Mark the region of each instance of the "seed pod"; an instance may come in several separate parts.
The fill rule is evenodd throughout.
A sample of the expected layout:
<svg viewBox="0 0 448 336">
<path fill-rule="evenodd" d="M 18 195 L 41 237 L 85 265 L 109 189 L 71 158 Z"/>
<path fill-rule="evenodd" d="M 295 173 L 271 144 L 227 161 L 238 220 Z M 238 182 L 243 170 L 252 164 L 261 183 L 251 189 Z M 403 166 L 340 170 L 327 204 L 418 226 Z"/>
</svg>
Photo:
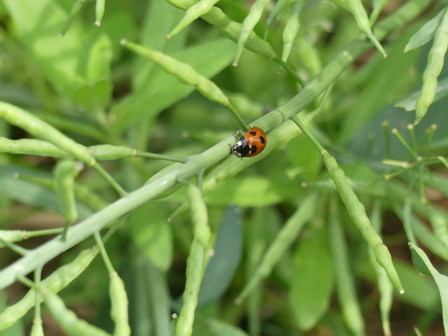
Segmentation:
<svg viewBox="0 0 448 336">
<path fill-rule="evenodd" d="M 68 153 L 48 142 L 39 140 L 29 139 L 11 140 L 0 136 L 0 152 L 14 154 L 20 154 L 42 156 L 58 158 L 72 158 L 72 156 Z"/>
<path fill-rule="evenodd" d="M 41 292 L 44 298 L 46 304 L 52 315 L 55 319 L 60 325 L 67 334 L 71 336 L 106 336 L 111 335 L 101 329 L 90 324 L 83 320 L 78 318 L 73 312 L 66 307 L 63 301 L 60 297 L 44 288 Z M 38 287 L 42 289 L 44 287 L 40 286 Z"/>
<path fill-rule="evenodd" d="M 196 185 L 190 184 L 187 187 L 187 199 L 190 205 L 192 220 L 194 227 L 194 237 L 207 249 L 209 248 L 211 239 L 211 232 L 210 228 L 208 224 L 208 217 L 207 210 L 201 191 Z"/>
<path fill-rule="evenodd" d="M 129 323 L 128 308 L 128 300 L 125 288 L 124 283 L 117 273 L 113 272 L 110 276 L 110 291 L 109 289 L 111 304 L 111 317 L 115 324 L 114 335 L 117 336 L 124 336 L 131 335 L 131 331 Z"/>
<path fill-rule="evenodd" d="M 37 118 L 31 114 L 15 106 L 4 102 L 0 102 L 0 118 L 4 119 L 8 122 L 27 131 L 30 134 L 36 137 L 49 142 L 59 148 L 70 154 L 77 159 L 89 166 L 95 165 L 95 158 L 88 152 L 87 148 L 75 142 L 63 134 L 52 126 Z"/>
<path fill-rule="evenodd" d="M 97 248 L 89 248 L 80 252 L 76 258 L 71 262 L 59 268 L 45 279 L 41 281 L 41 285 L 48 289 L 50 291 L 54 293 L 58 292 L 69 285 L 76 278 L 87 268 L 98 253 Z M 28 291 L 24 297 L 16 303 L 8 307 L 0 313 L 0 331 L 4 330 L 10 327 L 26 314 L 35 304 L 35 290 L 32 289 Z"/>
<path fill-rule="evenodd" d="M 448 47 L 448 8 L 446 8 L 443 14 L 438 27 L 435 32 L 434 41 L 428 56 L 428 62 L 423 74 L 423 82 L 420 95 L 416 103 L 416 118 L 414 124 L 418 124 L 425 115 L 429 107 L 432 103 L 434 99 L 438 81 L 437 79 L 441 72 L 443 67 L 445 55 Z"/>
<path fill-rule="evenodd" d="M 290 216 L 285 224 L 272 242 L 263 256 L 249 282 L 235 300 L 238 304 L 265 278 L 270 274 L 273 268 L 279 261 L 287 249 L 294 241 L 306 222 L 312 217 L 315 209 L 316 199 L 316 195 L 312 194 L 302 202 L 293 215 Z"/>
<path fill-rule="evenodd" d="M 82 169 L 82 165 L 77 162 L 68 160 L 58 161 L 55 170 L 55 181 L 56 193 L 58 197 L 58 203 L 61 211 L 65 219 L 65 226 L 63 234 L 64 239 L 65 239 L 68 227 L 68 225 L 72 223 L 76 220 L 78 215 L 76 207 L 75 193 L 74 188 L 74 179 Z"/>
<path fill-rule="evenodd" d="M 167 35 L 167 38 L 171 38 L 198 18 L 203 15 L 209 12 L 213 7 L 219 0 L 200 0 L 200 1 L 188 8 L 184 16 L 174 29 Z"/>
<path fill-rule="evenodd" d="M 201 243 L 195 238 L 190 249 L 190 253 L 187 260 L 186 281 L 183 297 L 183 306 L 181 310 L 176 329 L 176 336 L 191 336 L 193 331 L 193 325 L 196 307 L 197 307 L 198 297 L 199 291 L 205 268 L 206 262 L 206 258 L 205 249 Z"/>
<path fill-rule="evenodd" d="M 243 22 L 241 31 L 238 40 L 237 44 L 237 48 L 233 64 L 235 66 L 237 65 L 242 52 L 247 40 L 248 40 L 250 34 L 255 26 L 259 20 L 265 8 L 269 2 L 269 0 L 256 0 L 251 7 L 250 11 L 246 17 Z"/>
</svg>

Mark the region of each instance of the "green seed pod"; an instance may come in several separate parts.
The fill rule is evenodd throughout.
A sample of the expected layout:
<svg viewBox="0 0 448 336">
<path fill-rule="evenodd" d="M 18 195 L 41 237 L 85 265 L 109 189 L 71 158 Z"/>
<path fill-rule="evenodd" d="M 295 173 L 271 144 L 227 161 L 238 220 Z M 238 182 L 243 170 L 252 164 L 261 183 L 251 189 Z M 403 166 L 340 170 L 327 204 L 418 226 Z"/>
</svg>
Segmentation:
<svg viewBox="0 0 448 336">
<path fill-rule="evenodd" d="M 0 136 L 0 152 L 14 154 L 21 154 L 30 155 L 51 157 L 58 158 L 73 158 L 70 154 L 64 151 L 50 143 L 44 141 L 32 139 L 11 140 Z"/>
<path fill-rule="evenodd" d="M 341 198 L 344 203 L 351 218 L 369 245 L 372 249 L 377 261 L 385 270 L 397 289 L 402 293 L 404 293 L 403 287 L 393 264 L 391 256 L 389 251 L 382 241 L 381 237 L 376 232 L 372 227 L 366 214 L 364 206 L 358 199 L 344 173 L 335 160 L 326 150 L 321 152 L 322 159 L 336 187 Z"/>
<path fill-rule="evenodd" d="M 343 232 L 341 226 L 339 211 L 336 199 L 332 197 L 330 207 L 331 210 L 328 217 L 329 229 L 329 236 L 331 251 L 333 258 L 334 269 L 336 278 L 337 294 L 338 300 L 341 307 L 345 322 L 354 335 L 363 335 L 365 326 L 356 292 L 355 286 L 349 261 L 347 243 L 344 238 Z"/>
<path fill-rule="evenodd" d="M 58 162 L 55 169 L 56 193 L 57 193 L 59 206 L 63 215 L 67 223 L 71 223 L 75 221 L 78 215 L 76 208 L 76 204 L 74 190 L 74 179 L 82 169 L 82 165 L 74 161 L 64 160 Z"/>
<path fill-rule="evenodd" d="M 111 312 L 111 317 L 115 324 L 115 328 L 114 333 L 115 336 L 124 336 L 131 335 L 131 331 L 129 323 L 128 308 L 128 300 L 125 288 L 124 283 L 117 273 L 113 272 L 110 276 L 110 288 Z"/>
<path fill-rule="evenodd" d="M 446 216 L 442 213 L 433 208 L 431 208 L 430 213 L 430 220 L 434 233 L 436 237 L 444 247 L 448 252 L 448 225 Z"/>
<path fill-rule="evenodd" d="M 385 51 L 378 40 L 373 33 L 370 24 L 369 19 L 361 1 L 362 0 L 331 0 L 336 4 L 348 11 L 352 14 L 360 30 L 365 33 L 374 45 L 383 56 L 384 57 L 388 57 Z"/>
<path fill-rule="evenodd" d="M 448 47 L 448 7 L 444 12 L 438 27 L 435 32 L 434 37 L 434 41 L 428 56 L 428 62 L 423 74 L 423 82 L 421 92 L 416 104 L 416 115 L 415 124 L 418 124 L 425 115 L 429 107 L 434 100 L 435 95 L 438 83 L 437 79 L 441 72 L 443 67 L 445 55 Z"/>
<path fill-rule="evenodd" d="M 229 100 L 227 96 L 212 82 L 198 73 L 188 64 L 180 62 L 169 56 L 164 54 L 138 45 L 127 41 L 122 41 L 123 45 L 134 52 L 147 58 L 157 64 L 163 69 L 169 73 L 173 74 L 180 81 L 186 84 L 196 87 L 204 96 L 225 106 L 229 105 Z"/>
<path fill-rule="evenodd" d="M 49 142 L 59 148 L 65 151 L 77 159 L 89 166 L 95 165 L 95 158 L 88 152 L 87 148 L 75 142 L 50 125 L 37 118 L 31 114 L 15 106 L 4 102 L 0 102 L 0 117 L 12 124 L 23 129 L 35 137 Z"/>
<path fill-rule="evenodd" d="M 177 25 L 167 36 L 169 39 L 175 35 L 190 24 L 195 20 L 201 16 L 209 12 L 213 7 L 219 0 L 202 0 L 187 9 L 185 15 Z"/>
<path fill-rule="evenodd" d="M 190 184 L 187 187 L 187 197 L 190 207 L 191 214 L 194 227 L 194 236 L 207 250 L 210 246 L 211 238 L 211 232 L 210 228 L 208 224 L 208 218 L 207 209 L 200 189 L 196 185 Z"/>
<path fill-rule="evenodd" d="M 90 264 L 99 252 L 96 248 L 90 248 L 81 251 L 75 259 L 70 263 L 59 268 L 45 279 L 41 281 L 41 285 L 48 289 L 51 292 L 56 293 L 66 287 L 84 271 Z M 25 296 L 16 303 L 8 307 L 0 313 L 0 331 L 4 330 L 10 327 L 25 315 L 36 303 L 35 296 L 35 290 L 29 290 Z"/>
<path fill-rule="evenodd" d="M 238 41 L 238 38 L 242 29 L 240 24 L 230 20 L 218 7 L 213 7 L 208 13 L 203 15 L 202 18 L 222 31 L 227 36 L 234 41 Z M 245 47 L 254 52 L 269 58 L 275 58 L 276 55 L 272 47 L 265 41 L 252 32 L 249 35 Z M 167 0 L 169 3 L 178 8 L 186 10 L 196 3 L 196 0 Z"/>
<path fill-rule="evenodd" d="M 176 328 L 176 336 L 192 336 L 194 318 L 198 300 L 198 295 L 206 264 L 206 259 L 205 250 L 202 244 L 196 239 L 192 243 L 190 250 L 190 253 L 187 260 L 186 281 L 183 297 L 183 304 Z"/>
<path fill-rule="evenodd" d="M 42 320 L 38 320 L 34 319 L 33 322 L 30 333 L 30 336 L 44 336 L 44 332 L 42 324 Z"/>
<path fill-rule="evenodd" d="M 275 4 L 267 20 L 266 19 L 265 32 L 264 39 L 266 40 L 267 39 L 267 35 L 273 22 L 283 9 L 287 7 L 292 1 L 293 0 L 280 0 L 275 3 Z"/>
<path fill-rule="evenodd" d="M 249 282 L 235 300 L 238 303 L 242 301 L 260 282 L 270 274 L 273 268 L 278 262 L 288 248 L 294 241 L 306 222 L 310 221 L 315 209 L 316 199 L 316 195 L 312 194 L 302 202 L 299 208 L 290 217 L 272 242 L 263 256 Z"/>
<path fill-rule="evenodd" d="M 247 40 L 248 40 L 250 34 L 253 30 L 255 26 L 258 22 L 265 8 L 269 2 L 269 0 L 256 0 L 252 6 L 248 14 L 243 22 L 241 31 L 238 40 L 237 44 L 237 48 L 235 56 L 233 63 L 234 66 L 237 66 L 240 57 Z"/>
<path fill-rule="evenodd" d="M 95 25 L 98 26 L 100 26 L 104 14 L 105 8 L 105 0 L 96 0 L 96 5 L 95 9 L 96 17 Z"/>
<path fill-rule="evenodd" d="M 60 325 L 63 329 L 67 335 L 74 336 L 106 336 L 111 335 L 106 332 L 90 324 L 83 320 L 78 318 L 75 314 L 66 307 L 63 301 L 60 297 L 44 288 L 41 286 L 39 286 L 47 307 L 55 319 Z"/>
<path fill-rule="evenodd" d="M 128 147 L 121 146 L 117 146 L 105 144 L 106 145 L 99 145 L 88 147 L 88 150 L 91 155 L 95 157 L 98 161 L 113 160 L 121 159 L 126 158 L 132 158 L 136 156 L 137 152 L 136 150 Z"/>
<path fill-rule="evenodd" d="M 283 44 L 282 59 L 285 63 L 288 58 L 292 48 L 294 41 L 299 30 L 300 26 L 299 16 L 304 4 L 301 0 L 294 3 L 293 10 L 288 20 L 283 32 Z"/>
</svg>

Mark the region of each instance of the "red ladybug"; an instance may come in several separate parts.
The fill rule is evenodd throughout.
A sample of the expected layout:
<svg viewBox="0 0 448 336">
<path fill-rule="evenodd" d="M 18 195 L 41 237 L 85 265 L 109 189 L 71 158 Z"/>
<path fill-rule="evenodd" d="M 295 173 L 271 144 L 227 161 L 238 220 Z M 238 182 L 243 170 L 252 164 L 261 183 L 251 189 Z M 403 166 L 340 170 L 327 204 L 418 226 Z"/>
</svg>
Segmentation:
<svg viewBox="0 0 448 336">
<path fill-rule="evenodd" d="M 267 142 L 267 138 L 264 132 L 260 128 L 256 127 L 251 127 L 247 132 L 244 137 L 241 133 L 234 133 L 237 140 L 236 144 L 231 148 L 231 153 L 235 154 L 238 157 L 251 157 L 257 155 L 263 151 L 266 146 Z"/>
</svg>

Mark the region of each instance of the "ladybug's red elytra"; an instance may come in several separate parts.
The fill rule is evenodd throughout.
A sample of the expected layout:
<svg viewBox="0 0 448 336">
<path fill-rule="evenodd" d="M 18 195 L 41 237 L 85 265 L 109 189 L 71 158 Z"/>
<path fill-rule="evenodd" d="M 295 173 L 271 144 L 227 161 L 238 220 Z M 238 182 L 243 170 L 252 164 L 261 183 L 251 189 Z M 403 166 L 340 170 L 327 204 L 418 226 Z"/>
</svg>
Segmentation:
<svg viewBox="0 0 448 336">
<path fill-rule="evenodd" d="M 241 158 L 246 157 L 251 157 L 257 155 L 263 151 L 266 146 L 267 142 L 267 138 L 264 131 L 257 127 L 253 127 L 248 130 L 244 136 L 240 133 L 234 133 L 237 140 L 236 144 L 231 148 L 231 153 L 235 154 L 236 156 Z"/>
</svg>

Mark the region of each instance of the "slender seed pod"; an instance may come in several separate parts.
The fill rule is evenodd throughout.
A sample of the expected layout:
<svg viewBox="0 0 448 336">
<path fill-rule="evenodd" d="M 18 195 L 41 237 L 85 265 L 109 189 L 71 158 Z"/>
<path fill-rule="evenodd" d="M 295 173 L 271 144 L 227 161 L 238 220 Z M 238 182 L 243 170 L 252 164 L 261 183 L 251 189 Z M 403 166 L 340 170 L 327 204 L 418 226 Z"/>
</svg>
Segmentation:
<svg viewBox="0 0 448 336">
<path fill-rule="evenodd" d="M 101 161 L 110 160 L 114 160 L 126 158 L 132 158 L 136 156 L 137 152 L 136 150 L 128 147 L 103 144 L 105 145 L 97 145 L 89 147 L 88 146 L 88 150 L 92 156 L 94 156 L 97 160 Z"/>
<path fill-rule="evenodd" d="M 293 0 L 280 0 L 275 3 L 275 5 L 266 21 L 265 28 L 265 32 L 264 39 L 266 39 L 271 26 L 276 17 L 279 15 L 281 11 L 289 5 L 292 1 Z"/>
<path fill-rule="evenodd" d="M 167 72 L 174 75 L 181 82 L 195 87 L 205 96 L 211 100 L 219 103 L 225 106 L 229 105 L 229 99 L 215 84 L 196 72 L 189 64 L 183 63 L 167 55 L 157 51 L 152 50 L 124 40 L 122 43 L 128 49 L 138 54 L 147 58 L 158 65 Z"/>
<path fill-rule="evenodd" d="M 59 268 L 45 279 L 41 281 L 41 285 L 48 289 L 51 292 L 56 293 L 66 287 L 84 271 L 90 264 L 99 252 L 96 248 L 89 248 L 80 252 L 76 258 L 71 262 Z M 31 289 L 27 293 L 22 299 L 16 303 L 7 307 L 7 308 L 0 313 L 0 331 L 4 330 L 10 327 L 25 315 L 35 304 L 35 290 Z"/>
<path fill-rule="evenodd" d="M 445 55 L 448 47 L 448 8 L 446 8 L 443 14 L 439 25 L 434 34 L 434 41 L 428 56 L 428 62 L 423 74 L 423 82 L 420 95 L 416 103 L 416 118 L 414 124 L 418 124 L 425 115 L 429 107 L 433 102 L 437 88 L 438 81 L 437 79 L 441 72 L 443 67 Z"/>
<path fill-rule="evenodd" d="M 302 202 L 300 206 L 287 221 L 280 231 L 263 256 L 262 259 L 247 285 L 243 289 L 236 299 L 236 303 L 240 303 L 260 282 L 270 274 L 274 266 L 276 265 L 287 249 L 294 241 L 306 222 L 310 220 L 315 210 L 316 195 L 312 194 Z"/>
<path fill-rule="evenodd" d="M 376 260 L 372 250 L 369 248 L 369 256 L 370 262 L 376 274 L 378 287 L 380 294 L 380 304 L 379 302 L 382 324 L 383 330 L 385 336 L 389 336 L 392 335 L 390 327 L 390 313 L 392 305 L 393 297 L 393 287 L 384 269 L 380 266 Z M 377 232 L 381 232 L 381 218 L 380 207 L 375 204 L 373 210 L 371 214 L 371 219 L 372 225 Z"/>
<path fill-rule="evenodd" d="M 236 54 L 233 62 L 233 66 L 237 66 L 240 57 L 247 40 L 248 40 L 250 34 L 259 20 L 265 8 L 269 2 L 269 0 L 256 0 L 251 7 L 249 12 L 243 22 L 241 31 L 238 39 L 237 46 Z"/>
<path fill-rule="evenodd" d="M 37 118 L 31 114 L 13 105 L 0 101 L 0 117 L 12 124 L 23 129 L 35 137 L 47 141 L 70 154 L 87 165 L 90 166 L 94 165 L 96 161 L 92 155 L 88 152 L 87 148 L 75 142 L 50 125 Z"/>
<path fill-rule="evenodd" d="M 399 290 L 400 294 L 404 293 L 402 285 L 396 270 L 393 264 L 391 255 L 388 249 L 384 244 L 380 236 L 373 228 L 366 214 L 364 206 L 359 200 L 354 191 L 350 183 L 347 179 L 344 172 L 339 166 L 336 160 L 326 151 L 309 130 L 296 115 L 291 118 L 302 131 L 309 139 L 319 151 L 323 162 L 353 222 L 360 232 L 372 250 L 378 262 L 385 270 L 395 287 Z"/>
<path fill-rule="evenodd" d="M 331 0 L 336 4 L 348 11 L 352 14 L 360 30 L 366 34 L 373 44 L 384 57 L 388 57 L 385 51 L 378 40 L 373 33 L 370 24 L 369 19 L 361 1 L 362 0 Z"/>
<path fill-rule="evenodd" d="M 285 63 L 288 58 L 292 48 L 295 39 L 300 27 L 299 15 L 305 3 L 302 1 L 296 1 L 293 5 L 293 10 L 288 20 L 283 32 L 283 43 L 282 59 Z"/>
<path fill-rule="evenodd" d="M 335 184 L 339 194 L 345 205 L 350 216 L 373 251 L 378 262 L 385 270 L 397 289 L 402 293 L 404 292 L 400 281 L 392 262 L 392 259 L 389 251 L 382 241 L 381 237 L 373 229 L 367 216 L 363 204 L 361 203 L 351 187 L 344 173 L 335 160 L 325 149 L 321 154 L 324 163 L 332 179 Z"/>
<path fill-rule="evenodd" d="M 203 276 L 207 259 L 206 256 L 205 249 L 198 239 L 194 239 L 192 243 L 187 261 L 186 278 L 186 282 L 183 297 L 183 304 L 178 321 L 176 329 L 176 336 L 188 336 L 192 335 L 195 312 L 197 305 L 200 286 Z"/>
<path fill-rule="evenodd" d="M 42 156 L 58 158 L 73 158 L 73 156 L 52 144 L 48 142 L 39 140 L 29 139 L 11 140 L 0 136 L 0 152 L 5 153 L 16 154 L 20 154 Z"/>
<path fill-rule="evenodd" d="M 350 270 L 347 245 L 341 227 L 339 211 L 336 199 L 334 196 L 331 200 L 330 209 L 331 209 L 328 220 L 329 226 L 329 236 L 331 251 L 336 279 L 337 293 L 338 300 L 341 307 L 343 316 L 346 324 L 354 335 L 363 335 L 365 326 L 358 300 L 352 275 L 354 273 Z"/>
<path fill-rule="evenodd" d="M 128 300 L 125 288 L 124 283 L 117 273 L 113 272 L 110 276 L 110 289 L 109 291 L 111 303 L 111 317 L 115 324 L 115 327 L 113 335 L 118 336 L 126 336 L 131 335 L 131 331 L 129 323 L 128 308 Z"/>
<path fill-rule="evenodd" d="M 351 218 L 369 245 L 372 249 L 377 261 L 385 270 L 394 285 L 402 295 L 404 292 L 403 287 L 393 264 L 391 255 L 388 249 L 384 244 L 381 238 L 372 227 L 369 219 L 366 214 L 364 206 L 359 200 L 352 188 L 344 173 L 335 160 L 325 149 L 321 153 L 322 159 L 336 187 L 341 198 L 344 203 Z"/>
<path fill-rule="evenodd" d="M 373 25 L 376 21 L 378 17 L 381 12 L 387 5 L 389 0 L 373 0 L 372 2 L 372 6 L 373 8 L 371 14 L 369 18 L 370 24 Z"/>
<path fill-rule="evenodd" d="M 167 36 L 167 38 L 171 38 L 185 28 L 195 20 L 201 16 L 209 12 L 213 7 L 219 0 L 201 0 L 195 4 L 187 9 L 185 15 L 177 25 Z"/>
<path fill-rule="evenodd" d="M 448 225 L 446 216 L 435 209 L 431 207 L 430 214 L 430 220 L 434 233 L 436 237 L 444 247 L 447 252 L 448 250 Z"/>
<path fill-rule="evenodd" d="M 222 10 L 214 6 L 210 11 L 202 16 L 204 20 L 220 29 L 224 34 L 234 41 L 238 41 L 241 29 L 241 24 L 235 22 L 229 19 Z M 249 50 L 269 58 L 275 58 L 276 56 L 275 52 L 271 46 L 265 41 L 258 37 L 255 33 L 250 33 L 245 45 Z M 181 9 L 186 10 L 196 3 L 198 0 L 166 0 L 172 5 Z"/>
<path fill-rule="evenodd" d="M 67 19 L 66 23 L 63 28 L 60 34 L 62 36 L 64 36 L 69 28 L 74 18 L 78 13 L 82 6 L 86 0 L 75 0 L 68 18 Z"/>
<path fill-rule="evenodd" d="M 229 99 L 216 84 L 206 78 L 195 71 L 189 64 L 183 63 L 171 57 L 160 52 L 148 49 L 128 41 L 122 41 L 123 45 L 134 52 L 147 58 L 158 65 L 167 72 L 172 74 L 181 82 L 193 86 L 202 94 L 209 99 L 227 107 L 231 111 L 243 128 L 249 129 L 248 125 L 247 125 L 234 106 L 230 103 Z"/>
<path fill-rule="evenodd" d="M 187 199 L 190 205 L 192 220 L 194 227 L 194 236 L 207 250 L 210 246 L 211 238 L 211 232 L 210 228 L 208 224 L 208 218 L 207 209 L 200 189 L 196 185 L 190 184 L 187 187 Z"/>
<path fill-rule="evenodd" d="M 377 49 L 384 57 L 388 57 L 385 51 L 373 33 L 371 27 L 367 14 L 362 4 L 361 0 L 348 0 L 349 5 L 351 9 L 351 11 L 360 30 L 364 32 L 374 45 Z"/>
<path fill-rule="evenodd" d="M 105 0 L 96 0 L 96 5 L 95 9 L 96 15 L 95 25 L 100 27 L 102 19 L 104 15 L 105 7 Z"/>
<path fill-rule="evenodd" d="M 76 220 L 78 215 L 76 205 L 74 186 L 74 182 L 75 178 L 82 169 L 82 165 L 78 162 L 68 160 L 58 161 L 55 170 L 55 186 L 59 207 L 65 219 L 65 223 L 63 235 L 63 239 L 65 239 L 67 234 L 68 226 Z"/>
<path fill-rule="evenodd" d="M 67 335 L 72 336 L 106 336 L 110 335 L 110 334 L 96 327 L 77 317 L 76 314 L 69 310 L 65 305 L 63 301 L 60 297 L 41 286 L 38 286 L 44 298 L 45 303 L 47 307 L 50 311 L 52 315 L 55 319 L 60 325 Z"/>
<path fill-rule="evenodd" d="M 19 154 L 41 156 L 68 159 L 75 159 L 74 156 L 54 145 L 48 142 L 34 139 L 27 139 L 11 140 L 0 136 L 0 153 Z M 140 152 L 135 149 L 123 146 L 117 146 L 106 144 L 101 145 L 95 145 L 87 148 L 89 152 L 97 161 L 116 160 L 126 158 L 144 157 L 147 158 L 165 160 L 185 163 L 186 159 L 174 156 L 144 152 Z"/>
</svg>

